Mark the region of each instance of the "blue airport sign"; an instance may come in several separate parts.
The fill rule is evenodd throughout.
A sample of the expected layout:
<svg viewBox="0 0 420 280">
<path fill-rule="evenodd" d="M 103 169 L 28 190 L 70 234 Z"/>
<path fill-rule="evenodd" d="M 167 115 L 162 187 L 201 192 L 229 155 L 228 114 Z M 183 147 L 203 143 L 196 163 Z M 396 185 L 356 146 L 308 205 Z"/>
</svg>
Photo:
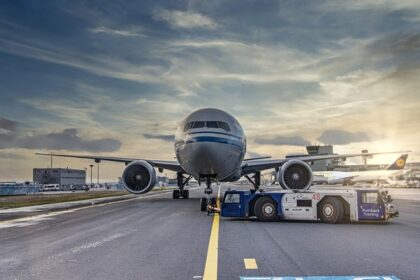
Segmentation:
<svg viewBox="0 0 420 280">
<path fill-rule="evenodd" d="M 317 276 L 297 277 L 286 276 L 274 277 L 246 277 L 242 276 L 241 275 L 240 280 L 401 280 L 395 276 Z"/>
</svg>

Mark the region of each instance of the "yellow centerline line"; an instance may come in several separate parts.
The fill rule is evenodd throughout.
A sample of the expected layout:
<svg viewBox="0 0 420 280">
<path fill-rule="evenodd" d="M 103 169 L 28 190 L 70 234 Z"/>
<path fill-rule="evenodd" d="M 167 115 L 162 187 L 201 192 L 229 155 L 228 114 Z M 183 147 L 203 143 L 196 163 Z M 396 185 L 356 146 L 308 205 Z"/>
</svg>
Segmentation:
<svg viewBox="0 0 420 280">
<path fill-rule="evenodd" d="M 203 280 L 217 280 L 218 272 L 218 252 L 219 230 L 219 219 L 220 217 L 218 213 L 214 213 L 213 221 L 210 235 L 208 248 L 206 262 L 204 271 Z M 220 205 L 219 201 L 220 197 L 220 185 L 219 187 L 217 197 L 217 205 Z"/>
</svg>

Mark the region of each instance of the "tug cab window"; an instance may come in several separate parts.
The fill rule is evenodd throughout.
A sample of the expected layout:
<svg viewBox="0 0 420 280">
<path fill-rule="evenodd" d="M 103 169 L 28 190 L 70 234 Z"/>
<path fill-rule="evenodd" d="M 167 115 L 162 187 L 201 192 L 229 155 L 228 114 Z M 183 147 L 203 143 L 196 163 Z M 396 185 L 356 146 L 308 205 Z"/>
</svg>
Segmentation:
<svg viewBox="0 0 420 280">
<path fill-rule="evenodd" d="M 378 194 L 375 192 L 367 192 L 362 194 L 362 203 L 378 204 Z"/>
<path fill-rule="evenodd" d="M 227 130 L 225 131 L 230 131 L 230 128 L 228 124 L 224 122 L 219 122 L 221 121 L 217 122 L 219 127 L 222 129 Z"/>
<path fill-rule="evenodd" d="M 224 203 L 240 203 L 240 194 L 234 194 L 230 193 L 228 194 L 227 194 L 224 200 Z"/>
</svg>

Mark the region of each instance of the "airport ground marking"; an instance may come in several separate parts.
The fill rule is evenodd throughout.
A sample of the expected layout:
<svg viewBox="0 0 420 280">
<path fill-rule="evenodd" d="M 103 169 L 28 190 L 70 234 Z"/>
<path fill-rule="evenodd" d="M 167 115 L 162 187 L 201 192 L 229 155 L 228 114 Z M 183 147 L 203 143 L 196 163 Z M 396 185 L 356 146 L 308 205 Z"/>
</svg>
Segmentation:
<svg viewBox="0 0 420 280">
<path fill-rule="evenodd" d="M 258 269 L 257 263 L 255 258 L 244 258 L 244 261 L 245 269 L 249 270 L 254 269 Z"/>
<path fill-rule="evenodd" d="M 220 217 L 218 213 L 214 213 L 213 221 L 210 235 L 208 248 L 207 255 L 204 272 L 203 276 L 203 280 L 217 280 L 218 272 L 218 252 L 219 230 L 219 225 Z M 220 205 L 219 201 L 220 197 L 220 185 L 219 187 L 217 197 L 217 205 Z"/>
</svg>

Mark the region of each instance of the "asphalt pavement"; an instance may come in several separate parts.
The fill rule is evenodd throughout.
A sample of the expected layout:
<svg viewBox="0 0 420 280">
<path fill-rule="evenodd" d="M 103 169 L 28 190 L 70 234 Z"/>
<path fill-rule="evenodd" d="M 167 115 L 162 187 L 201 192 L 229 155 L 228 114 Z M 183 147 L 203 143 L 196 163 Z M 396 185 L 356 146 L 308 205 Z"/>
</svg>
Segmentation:
<svg viewBox="0 0 420 280">
<path fill-rule="evenodd" d="M 24 223 L 9 221 L 0 222 L 0 279 L 202 279 L 205 269 L 210 272 L 205 279 L 237 279 L 241 276 L 255 277 L 282 276 L 394 275 L 400 279 L 420 279 L 420 200 L 394 200 L 400 211 L 400 217 L 387 224 L 343 224 L 333 225 L 314 222 L 285 222 L 263 223 L 252 220 L 220 218 L 216 248 L 211 252 L 214 218 L 199 211 L 199 200 L 204 189 L 195 189 L 188 200 L 173 200 L 170 193 L 161 194 L 58 212 L 38 218 L 33 216 Z M 216 266 L 210 265 L 216 259 Z M 222 186 L 222 193 L 227 186 Z M 213 252 L 217 255 L 209 257 Z"/>
</svg>

